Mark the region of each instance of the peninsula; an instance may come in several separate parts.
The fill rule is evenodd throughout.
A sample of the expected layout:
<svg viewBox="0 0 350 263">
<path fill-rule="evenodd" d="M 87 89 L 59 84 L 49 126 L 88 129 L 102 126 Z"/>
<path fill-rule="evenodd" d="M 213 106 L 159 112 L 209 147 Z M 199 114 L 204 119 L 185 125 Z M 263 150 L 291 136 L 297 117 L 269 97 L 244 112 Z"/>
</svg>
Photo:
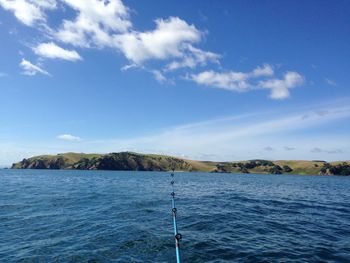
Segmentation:
<svg viewBox="0 0 350 263">
<path fill-rule="evenodd" d="M 44 155 L 32 157 L 13 164 L 11 169 L 60 169 L 83 170 L 114 170 L 137 171 L 168 171 L 174 169 L 178 171 L 196 171 L 226 173 L 251 173 L 274 174 L 290 174 L 313 175 L 350 175 L 350 161 L 339 162 L 328 162 L 320 160 L 307 161 L 285 160 L 272 161 L 259 159 L 246 161 L 220 162 L 189 160 L 171 156 L 152 154 L 143 154 L 131 152 L 118 152 L 120 153 L 97 154 L 71 153 L 65 153 L 54 155 Z"/>
</svg>

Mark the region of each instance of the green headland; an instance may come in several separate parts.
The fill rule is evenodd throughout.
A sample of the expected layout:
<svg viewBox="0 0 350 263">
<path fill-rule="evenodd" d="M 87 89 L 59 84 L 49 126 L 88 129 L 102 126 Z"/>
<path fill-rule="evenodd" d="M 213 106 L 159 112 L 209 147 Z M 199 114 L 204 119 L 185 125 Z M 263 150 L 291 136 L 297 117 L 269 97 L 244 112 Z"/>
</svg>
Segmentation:
<svg viewBox="0 0 350 263">
<path fill-rule="evenodd" d="M 13 164 L 11 169 L 60 169 L 83 170 L 113 170 L 136 171 L 169 171 L 173 169 L 177 171 L 196 171 L 226 173 L 250 173 L 273 174 L 290 174 L 313 175 L 350 175 L 350 161 L 327 162 L 320 160 L 307 161 L 289 160 L 281 160 L 275 161 L 256 159 L 257 160 L 225 162 L 199 161 L 179 158 L 170 156 L 153 154 L 143 154 L 131 152 L 118 152 L 120 153 L 96 154 L 74 153 L 65 153 L 54 155 L 42 155 L 29 158 Z"/>
</svg>

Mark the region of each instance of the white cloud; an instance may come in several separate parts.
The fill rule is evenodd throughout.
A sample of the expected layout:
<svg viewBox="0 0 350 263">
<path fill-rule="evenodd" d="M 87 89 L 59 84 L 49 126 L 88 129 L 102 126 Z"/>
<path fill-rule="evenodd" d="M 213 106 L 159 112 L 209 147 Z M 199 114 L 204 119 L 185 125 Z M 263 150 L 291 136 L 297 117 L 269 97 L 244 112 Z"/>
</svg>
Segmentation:
<svg viewBox="0 0 350 263">
<path fill-rule="evenodd" d="M 28 26 L 33 26 L 36 22 L 41 21 L 43 22 L 46 21 L 46 16 L 43 9 L 56 9 L 56 0 L 0 0 L 0 5 L 6 10 L 13 12 L 15 16 L 19 21 Z"/>
<path fill-rule="evenodd" d="M 99 1 L 101 0 L 63 0 L 66 4 L 75 10 L 78 14 L 75 20 L 64 20 L 62 25 L 58 31 L 53 35 L 60 41 L 74 45 L 74 46 L 87 47 L 95 46 L 100 47 L 111 47 L 113 44 L 112 38 L 113 34 L 127 31 L 132 25 L 128 18 L 129 18 L 129 9 L 119 0 Z"/>
<path fill-rule="evenodd" d="M 41 8 L 50 9 L 51 9 L 51 10 L 56 8 L 57 7 L 57 3 L 56 0 L 30 0 L 28 1 L 34 4 L 35 4 Z"/>
<path fill-rule="evenodd" d="M 48 43 L 42 43 L 37 46 L 38 47 L 33 48 L 34 52 L 39 56 L 53 59 L 60 59 L 72 61 L 82 60 L 81 56 L 75 51 L 71 50 L 67 50 L 62 48 L 58 46 L 55 43 L 52 42 Z"/>
<path fill-rule="evenodd" d="M 68 141 L 81 141 L 81 138 L 77 136 L 74 136 L 70 134 L 61 134 L 63 135 L 59 135 L 58 134 L 57 139 Z"/>
<path fill-rule="evenodd" d="M 259 66 L 252 71 L 249 75 L 251 77 L 269 77 L 274 75 L 274 71 L 271 65 L 267 64 L 262 65 L 264 66 Z"/>
<path fill-rule="evenodd" d="M 302 85 L 305 79 L 299 73 L 290 71 L 284 74 L 283 79 L 270 78 L 275 74 L 271 65 L 266 64 L 256 68 L 252 71 L 247 73 L 231 71 L 222 73 L 211 70 L 202 72 L 198 74 L 193 74 L 188 77 L 186 77 L 200 85 L 210 86 L 235 91 L 246 91 L 258 89 L 262 89 L 262 88 L 271 90 L 270 98 L 275 99 L 284 99 L 290 97 L 289 89 Z"/>
<path fill-rule="evenodd" d="M 65 3 L 74 9 L 79 12 L 79 16 L 86 17 L 90 22 L 98 24 L 109 30 L 124 32 L 131 26 L 131 22 L 128 20 L 129 14 L 129 9 L 125 6 L 121 0 L 110 0 L 106 1 L 96 0 L 63 0 Z"/>
<path fill-rule="evenodd" d="M 130 9 L 120 0 L 60 0 L 60 3 L 73 10 L 73 18 L 67 18 L 62 20 L 60 25 L 55 29 L 51 28 L 47 23 L 47 11 L 56 9 L 58 1 L 54 0 L 0 0 L 0 5 L 5 9 L 14 13 L 18 20 L 29 26 L 39 25 L 45 28 L 42 32 L 46 37 L 66 44 L 83 48 L 109 48 L 122 53 L 131 63 L 121 68 L 125 70 L 137 67 L 152 73 L 156 80 L 162 83 L 168 79 L 167 74 L 178 69 L 185 68 L 193 70 L 199 66 L 205 66 L 209 63 L 220 64 L 220 54 L 203 50 L 195 46 L 202 41 L 204 33 L 197 29 L 195 25 L 190 24 L 178 17 L 160 18 L 155 20 L 155 26 L 154 30 L 139 31 L 133 27 L 130 17 Z M 290 96 L 290 89 L 303 84 L 303 77 L 297 72 L 287 72 L 282 79 L 272 78 L 274 71 L 271 65 L 266 64 L 255 68 L 250 72 L 229 71 L 221 72 L 209 70 L 194 74 L 190 74 L 186 77 L 199 84 L 234 91 L 246 91 L 258 89 L 267 89 L 271 91 L 270 98 L 275 99 L 284 99 Z M 82 60 L 81 56 L 74 50 L 62 48 L 53 42 L 39 44 L 33 48 L 34 52 L 41 57 L 73 61 Z M 24 74 L 33 75 L 40 72 L 49 75 L 46 71 L 35 65 L 24 62 L 21 66 L 27 69 Z M 151 60 L 160 60 L 163 64 L 159 63 L 155 68 L 150 69 L 143 64 Z"/>
<path fill-rule="evenodd" d="M 98 47 L 102 48 L 107 47 L 116 49 L 124 54 L 132 63 L 141 66 L 146 60 L 165 60 L 173 58 L 180 58 L 181 60 L 170 63 L 166 68 L 172 70 L 184 67 L 194 68 L 198 65 L 204 65 L 208 62 L 213 62 L 218 63 L 220 56 L 212 52 L 204 51 L 190 45 L 201 40 L 203 33 L 185 21 L 177 17 L 171 17 L 167 19 L 155 19 L 156 29 L 143 32 L 131 29 L 132 25 L 129 18 L 128 8 L 123 5 L 121 1 L 112 1 L 108 4 L 101 1 L 92 0 L 86 1 L 81 1 L 65 0 L 64 2 L 77 11 L 78 15 L 75 20 L 64 20 L 60 28 L 54 35 L 57 40 L 77 46 L 88 48 L 89 47 Z"/>
<path fill-rule="evenodd" d="M 115 44 L 129 60 L 136 64 L 141 64 L 145 61 L 151 59 L 160 59 L 162 60 L 177 57 L 183 57 L 185 51 L 189 49 L 189 43 L 195 43 L 200 41 L 202 34 L 194 25 L 190 25 L 183 20 L 177 17 L 171 17 L 168 19 L 157 19 L 155 22 L 157 27 L 152 31 L 141 32 L 133 31 L 128 33 L 117 35 L 114 38 Z"/>
<path fill-rule="evenodd" d="M 43 74 L 48 76 L 52 76 L 48 72 L 37 65 L 33 64 L 29 61 L 23 58 L 21 62 L 20 63 L 20 67 L 22 68 L 23 72 L 23 74 L 30 76 L 33 76 L 37 74 L 38 73 Z"/>
<path fill-rule="evenodd" d="M 78 13 L 74 20 L 64 20 L 57 32 L 53 34 L 53 37 L 60 41 L 71 44 L 75 46 L 84 47 L 114 48 L 121 52 L 134 64 L 140 65 L 144 62 L 151 59 L 162 60 L 173 58 L 180 58 L 181 60 L 169 64 L 168 68 L 172 70 L 183 67 L 188 67 L 193 68 L 197 65 L 204 65 L 208 62 L 214 62 L 218 63 L 219 55 L 212 52 L 203 51 L 190 45 L 200 41 L 202 37 L 203 33 L 194 26 L 177 17 L 171 17 L 167 19 L 159 19 L 155 20 L 156 28 L 153 30 L 142 32 L 132 29 L 132 24 L 129 18 L 129 9 L 119 0 L 106 1 L 92 0 L 64 0 L 62 1 L 72 8 Z"/>
<path fill-rule="evenodd" d="M 201 85 L 210 86 L 216 87 L 229 90 L 242 91 L 248 90 L 250 88 L 250 84 L 247 83 L 247 77 L 245 73 L 237 72 L 233 72 L 219 73 L 212 70 L 208 71 L 205 71 L 198 74 L 193 74 L 188 78 Z"/>
<path fill-rule="evenodd" d="M 218 64 L 220 64 L 219 60 L 221 56 L 218 54 L 212 52 L 204 51 L 200 49 L 196 48 L 191 45 L 188 45 L 188 51 L 187 53 L 182 60 L 178 61 L 174 61 L 170 63 L 166 66 L 166 70 L 176 70 L 180 68 L 189 68 L 193 69 L 197 67 L 198 65 L 205 66 L 208 62 L 212 62 Z"/>
<path fill-rule="evenodd" d="M 253 71 L 245 73 L 243 72 L 230 71 L 221 73 L 222 72 L 216 72 L 212 70 L 190 75 L 188 78 L 193 81 L 200 85 L 210 86 L 229 90 L 234 91 L 248 91 L 257 87 L 251 83 L 250 84 L 250 80 L 260 77 L 271 77 L 274 73 L 272 66 L 266 64 L 258 67 L 253 70 Z"/>
<path fill-rule="evenodd" d="M 64 19 L 58 30 L 48 30 L 54 39 L 75 46 L 86 47 L 113 48 L 119 50 L 131 61 L 138 64 L 150 59 L 154 59 L 183 58 L 184 60 L 174 67 L 194 67 L 195 64 L 203 64 L 210 60 L 215 61 L 218 59 L 218 55 L 195 48 L 188 44 L 200 42 L 202 33 L 191 25 L 177 17 L 171 17 L 168 19 L 159 19 L 155 20 L 156 26 L 154 30 L 142 32 L 132 29 L 132 24 L 129 18 L 129 8 L 123 4 L 122 0 L 111 0 L 107 1 L 95 0 L 61 0 L 65 5 L 71 8 L 76 12 L 76 16 L 72 19 Z M 37 21 L 46 22 L 46 18 L 45 9 L 56 9 L 56 0 L 51 0 L 47 1 L 41 0 L 0 0 L 0 5 L 7 10 L 14 12 L 15 16 L 23 23 L 29 26 L 33 26 Z M 186 50 L 189 55 L 185 56 Z"/>
<path fill-rule="evenodd" d="M 272 79 L 261 81 L 259 84 L 260 87 L 266 88 L 271 90 L 270 98 L 274 99 L 284 99 L 289 97 L 290 95 L 289 89 L 302 85 L 304 82 L 304 78 L 299 73 L 290 71 L 286 73 L 285 74 L 283 79 Z"/>
</svg>

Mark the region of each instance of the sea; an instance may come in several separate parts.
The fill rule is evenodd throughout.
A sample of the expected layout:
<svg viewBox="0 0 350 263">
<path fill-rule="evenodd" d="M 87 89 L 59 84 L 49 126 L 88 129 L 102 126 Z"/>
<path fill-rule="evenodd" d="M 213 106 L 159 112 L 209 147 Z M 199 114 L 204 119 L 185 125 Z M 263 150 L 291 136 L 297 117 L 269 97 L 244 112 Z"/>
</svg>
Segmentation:
<svg viewBox="0 0 350 263">
<path fill-rule="evenodd" d="M 61 170 L 12 170 L 0 169 L 0 262 L 176 262 L 171 206 L 171 177 L 169 172 L 93 171 Z M 175 172 L 175 186 L 178 228 L 181 234 L 180 249 L 182 262 L 350 262 L 350 177 L 330 176 L 241 174 L 182 172 Z"/>
</svg>

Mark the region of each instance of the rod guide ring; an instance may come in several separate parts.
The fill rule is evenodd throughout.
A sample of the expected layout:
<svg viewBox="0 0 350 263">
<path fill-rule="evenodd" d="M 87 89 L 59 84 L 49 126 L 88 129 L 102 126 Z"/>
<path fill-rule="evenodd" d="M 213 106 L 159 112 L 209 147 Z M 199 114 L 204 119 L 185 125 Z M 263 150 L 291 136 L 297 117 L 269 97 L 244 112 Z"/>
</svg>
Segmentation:
<svg viewBox="0 0 350 263">
<path fill-rule="evenodd" d="M 175 236 L 175 239 L 179 241 L 180 240 L 182 239 L 182 235 L 179 233 L 178 232 Z"/>
</svg>

